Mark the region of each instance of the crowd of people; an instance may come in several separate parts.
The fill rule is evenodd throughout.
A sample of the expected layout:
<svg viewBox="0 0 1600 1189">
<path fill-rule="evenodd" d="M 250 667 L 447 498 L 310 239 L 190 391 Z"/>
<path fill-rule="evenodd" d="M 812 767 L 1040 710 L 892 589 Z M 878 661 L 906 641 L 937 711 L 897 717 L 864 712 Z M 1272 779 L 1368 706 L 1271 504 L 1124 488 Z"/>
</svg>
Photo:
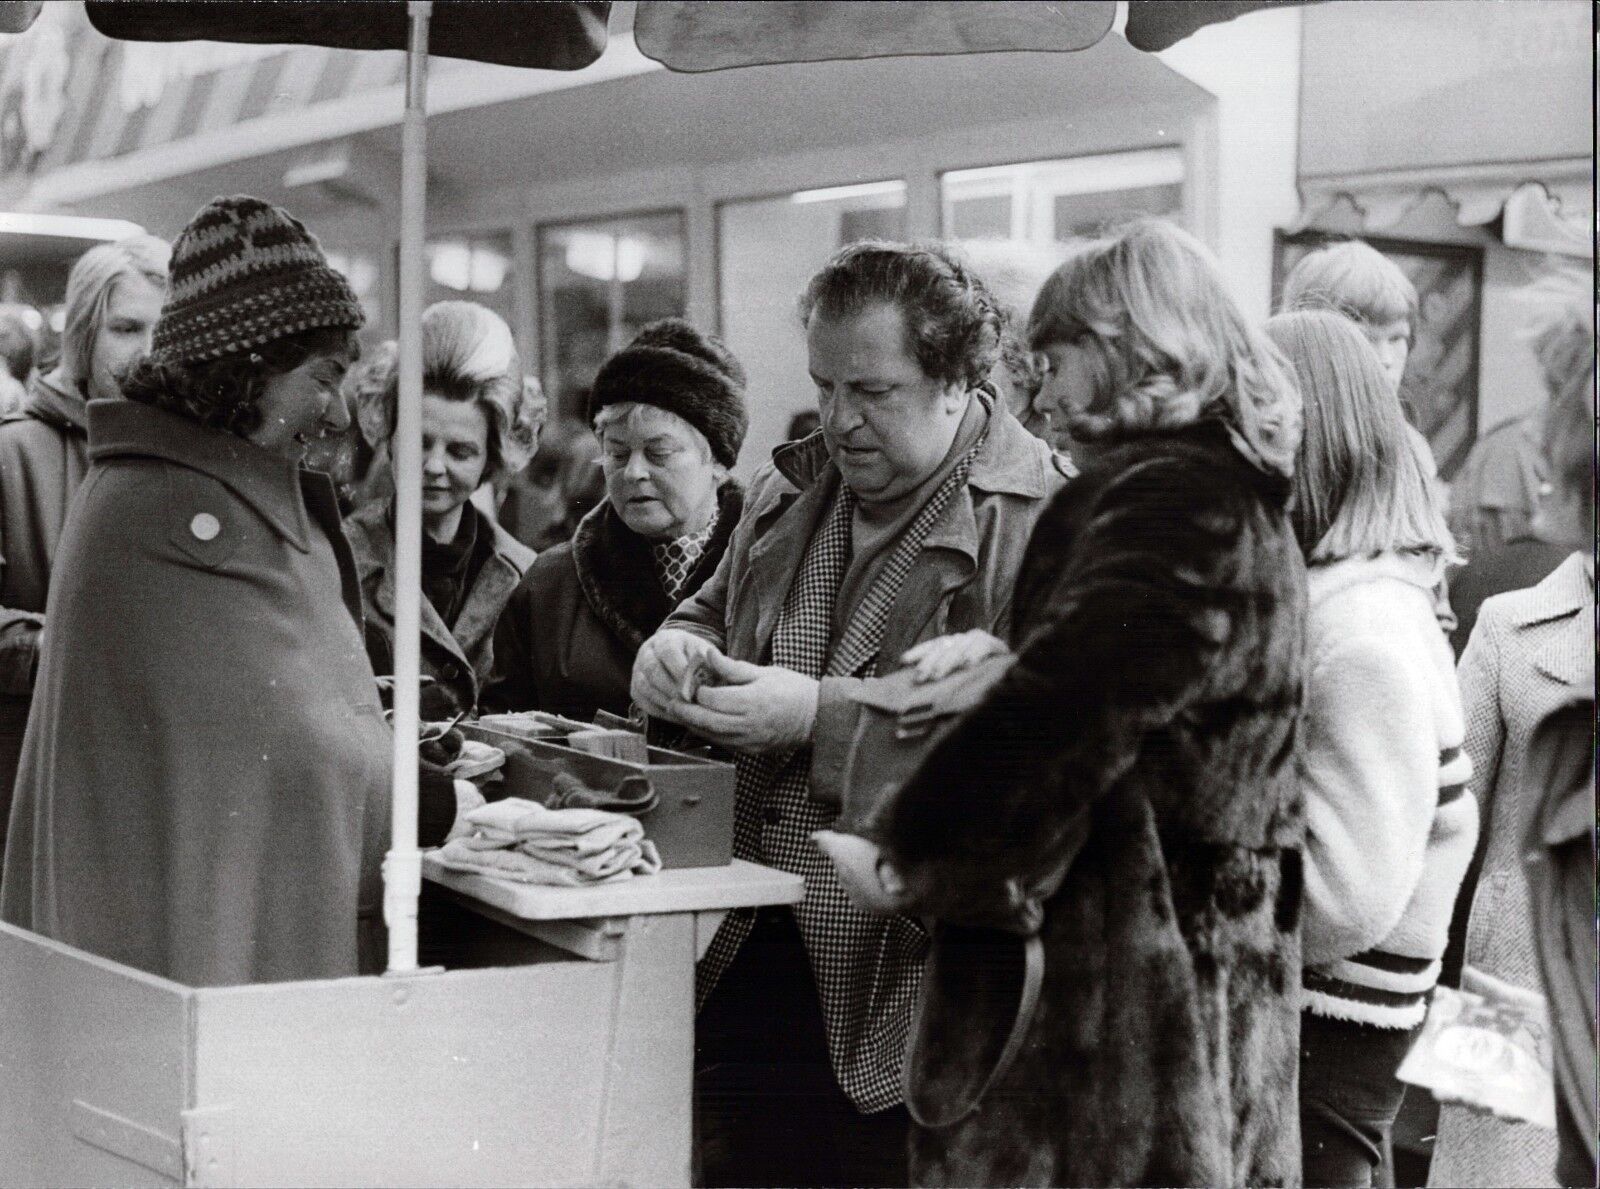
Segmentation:
<svg viewBox="0 0 1600 1189">
<path fill-rule="evenodd" d="M 1558 1135 L 1451 1102 L 1440 1117 L 1433 1184 L 1595 1183 L 1593 840 L 1594 301 L 1579 290 L 1547 301 L 1532 336 L 1549 393 L 1539 415 L 1484 438 L 1451 494 L 1400 400 L 1417 296 L 1398 267 L 1358 241 L 1317 249 L 1293 269 L 1280 311 L 1262 324 L 1240 310 L 1205 247 L 1173 224 L 1144 218 L 1040 261 L 969 255 L 951 245 L 866 242 L 840 248 L 798 297 L 817 414 L 743 483 L 734 476 L 748 425 L 746 369 L 719 339 L 677 318 L 647 325 L 594 377 L 582 423 L 553 424 L 504 320 L 473 302 L 439 302 L 422 314 L 422 709 L 429 721 L 532 708 L 584 720 L 604 711 L 725 756 L 736 766 L 734 855 L 803 876 L 798 905 L 728 913 L 697 969 L 696 1178 L 704 1185 L 1370 1185 L 1383 1183 L 1407 1058 L 1441 979 L 1485 996 L 1546 1002 L 1554 1048 Z M 45 935 L 194 986 L 340 976 L 379 970 L 392 746 L 383 708 L 394 656 L 394 343 L 360 356 L 361 305 L 301 222 L 268 202 L 238 196 L 208 203 L 170 246 L 146 236 L 93 248 L 71 271 L 60 360 L 24 371 L 26 399 L 0 422 L 0 917 Z M 874 698 L 897 677 L 967 697 L 946 727 L 910 743 Z M 435 846 L 458 832 L 483 795 L 423 762 L 419 838 Z M 452 918 L 423 905 L 423 943 L 446 953 Z"/>
</svg>

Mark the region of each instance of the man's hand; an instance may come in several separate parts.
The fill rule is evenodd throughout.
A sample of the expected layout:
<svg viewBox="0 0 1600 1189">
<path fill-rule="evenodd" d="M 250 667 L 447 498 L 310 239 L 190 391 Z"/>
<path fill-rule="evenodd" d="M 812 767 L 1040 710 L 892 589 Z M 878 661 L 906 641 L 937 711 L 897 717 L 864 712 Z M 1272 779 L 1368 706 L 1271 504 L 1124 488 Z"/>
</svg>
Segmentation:
<svg viewBox="0 0 1600 1189">
<path fill-rule="evenodd" d="M 678 714 L 685 705 L 692 705 L 701 676 L 711 671 L 712 658 L 725 659 L 717 648 L 699 636 L 679 629 L 663 629 L 644 642 L 636 658 L 631 679 L 631 697 L 647 714 L 694 726 Z"/>
<path fill-rule="evenodd" d="M 749 755 L 788 751 L 808 744 L 815 726 L 820 686 L 819 681 L 779 666 L 760 666 L 730 659 L 715 650 L 707 658 L 707 681 L 699 687 L 693 702 L 679 701 L 663 713 L 714 743 Z"/>
</svg>

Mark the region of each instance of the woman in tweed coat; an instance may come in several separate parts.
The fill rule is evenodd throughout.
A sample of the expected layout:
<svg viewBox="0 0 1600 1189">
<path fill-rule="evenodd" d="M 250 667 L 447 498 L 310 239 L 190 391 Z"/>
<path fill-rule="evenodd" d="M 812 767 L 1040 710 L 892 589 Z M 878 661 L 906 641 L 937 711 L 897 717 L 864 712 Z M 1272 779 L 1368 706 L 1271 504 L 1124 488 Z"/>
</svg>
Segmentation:
<svg viewBox="0 0 1600 1189">
<path fill-rule="evenodd" d="M 1554 392 L 1545 441 L 1554 479 L 1534 516 L 1534 532 L 1542 539 L 1577 548 L 1555 571 L 1534 587 L 1493 597 L 1484 603 L 1458 669 L 1466 717 L 1466 749 L 1472 759 L 1484 828 L 1480 844 L 1482 862 L 1467 924 L 1465 965 L 1528 991 L 1542 991 L 1533 933 L 1529 886 L 1524 867 L 1530 741 L 1536 727 L 1554 711 L 1584 691 L 1593 696 L 1595 601 L 1592 458 L 1594 367 L 1593 326 L 1586 306 L 1572 322 L 1573 334 L 1587 336 L 1587 366 L 1578 369 L 1564 391 Z M 1557 1135 L 1533 1125 L 1500 1120 L 1449 1104 L 1442 1110 L 1429 1184 L 1443 1186 L 1543 1186 L 1581 1182 L 1556 1178 Z M 1577 1121 L 1560 1118 L 1566 1106 L 1558 1093 L 1558 1119 L 1565 1131 L 1587 1128 L 1592 1142 L 1592 1117 Z M 1586 1067 L 1590 1078 L 1584 1096 L 1593 1107 L 1593 1052 Z M 1582 1183 L 1592 1183 L 1592 1166 L 1584 1171 Z"/>
<path fill-rule="evenodd" d="M 1017 584 L 1014 665 L 861 831 L 882 848 L 877 860 L 853 845 L 892 901 L 938 921 L 906 1090 L 921 1122 L 912 1135 L 914 1185 L 1288 1185 L 1300 1182 L 1296 1104 L 1301 819 L 1295 760 L 1306 595 L 1304 570 L 1286 510 L 1300 426 L 1296 386 L 1272 346 L 1237 310 L 1201 246 L 1171 225 L 1150 221 L 1079 251 L 1048 281 L 1035 306 L 1031 337 L 1052 363 L 1042 399 L 1086 459 L 1083 470 L 1040 518 Z M 1036 1012 L 1018 1009 L 1043 952 Z M 1013 1062 L 1002 1058 L 1020 1013 L 1024 1030 Z M 851 889 L 865 884 L 842 862 Z"/>
<path fill-rule="evenodd" d="M 731 913 L 701 963 L 697 1101 L 703 1185 L 905 1185 L 905 1113 L 900 1107 L 900 1068 L 928 939 L 919 924 L 907 917 L 873 918 L 854 910 L 809 836 L 837 819 L 843 764 L 862 711 L 851 697 L 868 674 L 891 669 L 915 643 L 953 630 L 1006 630 L 1014 577 L 1036 517 L 1063 480 L 1046 445 L 1027 434 L 983 383 L 998 358 L 1000 324 L 991 297 L 960 263 L 938 248 L 866 244 L 845 248 L 814 278 L 804 298 L 810 367 L 819 395 L 821 431 L 785 447 L 753 478 L 740 522 L 717 573 L 641 649 L 633 674 L 633 695 L 645 709 L 740 753 L 734 853 L 805 876 L 806 896 L 797 909 Z"/>
</svg>

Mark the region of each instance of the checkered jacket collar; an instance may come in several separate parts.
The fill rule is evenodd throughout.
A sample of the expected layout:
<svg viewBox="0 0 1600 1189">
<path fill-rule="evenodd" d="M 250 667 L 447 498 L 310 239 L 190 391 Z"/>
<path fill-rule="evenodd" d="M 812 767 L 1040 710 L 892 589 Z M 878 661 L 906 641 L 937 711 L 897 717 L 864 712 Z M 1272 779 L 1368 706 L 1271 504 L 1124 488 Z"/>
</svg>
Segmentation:
<svg viewBox="0 0 1600 1189">
<path fill-rule="evenodd" d="M 976 393 L 989 409 L 991 420 L 989 434 L 973 463 L 968 479 L 969 487 L 996 494 L 1012 494 L 1030 498 L 1042 498 L 1049 490 L 1046 461 L 1029 444 L 1030 436 L 1002 402 L 984 388 Z M 799 491 L 806 491 L 821 478 L 837 473 L 819 430 L 805 439 L 781 445 L 772 452 L 774 467 Z"/>
</svg>

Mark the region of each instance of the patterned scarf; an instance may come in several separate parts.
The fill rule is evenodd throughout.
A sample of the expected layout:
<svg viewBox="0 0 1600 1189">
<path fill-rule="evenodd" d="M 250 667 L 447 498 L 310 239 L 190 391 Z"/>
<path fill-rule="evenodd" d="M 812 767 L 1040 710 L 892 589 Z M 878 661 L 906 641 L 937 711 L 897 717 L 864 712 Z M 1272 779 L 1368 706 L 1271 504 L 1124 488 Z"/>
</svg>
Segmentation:
<svg viewBox="0 0 1600 1189">
<path fill-rule="evenodd" d="M 703 555 L 717 527 L 717 518 L 713 517 L 712 521 L 700 532 L 686 535 L 666 542 L 653 543 L 651 547 L 652 557 L 662 588 L 672 602 L 676 603 L 695 566 Z"/>
<path fill-rule="evenodd" d="M 882 1109 L 900 1101 L 900 1071 L 927 935 L 909 918 L 872 918 L 851 907 L 828 862 L 809 840 L 812 831 L 831 827 L 840 809 L 814 800 L 809 793 L 810 748 L 785 754 L 737 758 L 734 855 L 805 877 L 806 897 L 795 909 L 815 976 L 827 1029 L 830 1057 L 841 1086 L 862 1111 Z M 830 655 L 829 648 L 835 605 L 850 559 L 855 496 L 843 484 L 804 554 L 774 628 L 770 662 L 813 677 L 872 676 L 891 609 L 928 536 L 956 494 L 964 489 L 973 463 L 987 437 L 987 429 L 926 502 L 893 549 Z M 755 917 L 749 909 L 730 912 L 697 969 L 697 999 L 703 1003 L 751 930 Z M 896 967 L 878 968 L 871 959 L 888 932 L 890 948 L 906 960 Z"/>
</svg>

